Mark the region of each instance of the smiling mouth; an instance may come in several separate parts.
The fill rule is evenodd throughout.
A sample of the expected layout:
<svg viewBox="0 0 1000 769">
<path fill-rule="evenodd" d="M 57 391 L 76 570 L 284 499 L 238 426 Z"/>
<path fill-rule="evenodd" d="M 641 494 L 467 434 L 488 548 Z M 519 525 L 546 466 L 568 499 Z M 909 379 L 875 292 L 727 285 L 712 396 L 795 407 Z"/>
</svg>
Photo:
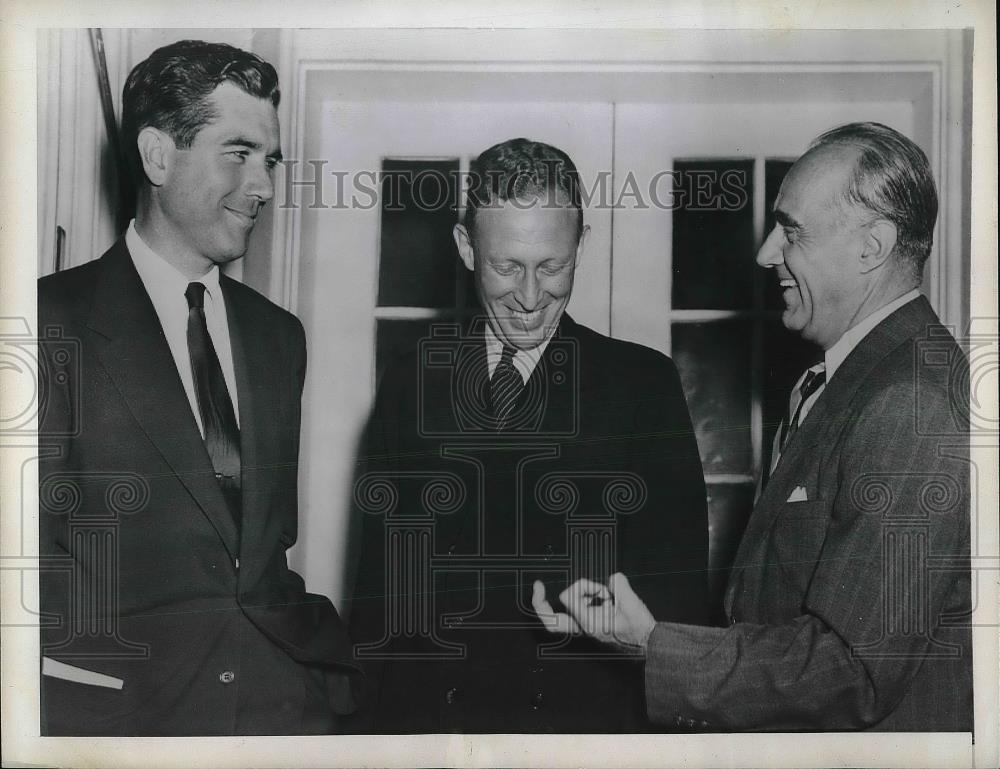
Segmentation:
<svg viewBox="0 0 1000 769">
<path fill-rule="evenodd" d="M 226 207 L 226 210 L 229 212 L 242 223 L 246 226 L 251 227 L 254 225 L 256 216 Z"/>
<path fill-rule="evenodd" d="M 530 327 L 536 324 L 542 317 L 544 308 L 539 308 L 530 312 L 519 311 L 508 307 L 507 309 L 511 318 L 526 327 Z"/>
<path fill-rule="evenodd" d="M 796 280 L 792 278 L 784 279 L 779 281 L 779 286 L 784 290 L 794 288 L 798 288 L 798 284 Z"/>
</svg>

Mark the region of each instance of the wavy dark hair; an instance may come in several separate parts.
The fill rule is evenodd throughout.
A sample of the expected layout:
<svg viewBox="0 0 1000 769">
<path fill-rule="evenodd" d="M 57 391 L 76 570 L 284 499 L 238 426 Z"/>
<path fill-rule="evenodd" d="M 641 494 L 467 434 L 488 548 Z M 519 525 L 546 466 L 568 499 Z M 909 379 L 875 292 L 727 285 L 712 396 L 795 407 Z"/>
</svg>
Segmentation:
<svg viewBox="0 0 1000 769">
<path fill-rule="evenodd" d="M 144 180 L 137 144 L 137 136 L 144 127 L 152 126 L 169 134 L 179 148 L 189 148 L 200 128 L 217 117 L 209 97 L 220 84 L 230 82 L 252 96 L 268 100 L 277 108 L 280 100 L 277 74 L 274 67 L 256 55 L 227 44 L 190 40 L 183 40 L 158 49 L 131 71 L 123 88 L 122 126 L 121 131 L 126 157 L 135 178 L 141 184 Z"/>
</svg>

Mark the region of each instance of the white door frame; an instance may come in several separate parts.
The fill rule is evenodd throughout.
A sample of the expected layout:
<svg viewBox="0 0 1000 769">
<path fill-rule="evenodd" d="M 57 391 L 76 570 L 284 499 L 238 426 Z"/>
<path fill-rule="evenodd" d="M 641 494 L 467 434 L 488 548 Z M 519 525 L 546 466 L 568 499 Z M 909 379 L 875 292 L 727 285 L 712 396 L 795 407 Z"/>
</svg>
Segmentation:
<svg viewBox="0 0 1000 769">
<path fill-rule="evenodd" d="M 447 78 L 449 74 L 477 72 L 493 76 L 531 75 L 506 95 L 512 102 L 530 95 L 538 74 L 565 76 L 567 97 L 585 95 L 591 101 L 669 101 L 737 99 L 743 87 L 734 85 L 739 77 L 758 75 L 756 83 L 794 101 L 823 100 L 823 93 L 792 94 L 783 82 L 796 75 L 806 89 L 831 76 L 868 79 L 875 88 L 887 77 L 909 75 L 918 131 L 916 139 L 929 155 L 942 202 L 925 290 L 943 321 L 958 326 L 968 320 L 969 243 L 962 213 L 968 208 L 967 179 L 971 120 L 963 105 L 969 43 L 962 30 L 877 31 L 831 30 L 745 32 L 730 30 L 644 31 L 641 36 L 621 30 L 425 30 L 418 36 L 403 30 L 280 30 L 276 39 L 254 47 L 277 62 L 282 81 L 281 121 L 287 144 L 286 157 L 299 158 L 305 143 L 306 90 L 311 72 L 337 72 L 344 80 L 346 88 L 377 75 L 402 81 L 404 75 Z M 270 296 L 293 312 L 298 302 L 300 210 L 274 209 Z M 483 63 L 484 52 L 524 52 L 522 60 Z M 497 89 L 482 93 L 485 101 L 498 98 Z M 767 96 L 752 92 L 753 101 Z M 443 88 L 442 99 L 452 96 Z"/>
</svg>

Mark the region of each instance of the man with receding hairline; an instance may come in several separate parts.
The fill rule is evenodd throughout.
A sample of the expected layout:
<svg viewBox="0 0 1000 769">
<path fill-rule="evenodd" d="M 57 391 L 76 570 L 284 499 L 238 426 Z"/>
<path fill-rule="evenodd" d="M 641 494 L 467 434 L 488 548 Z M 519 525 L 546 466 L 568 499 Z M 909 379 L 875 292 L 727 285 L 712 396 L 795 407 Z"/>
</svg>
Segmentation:
<svg viewBox="0 0 1000 769">
<path fill-rule="evenodd" d="M 520 137 L 487 148 L 474 162 L 465 221 L 453 228 L 460 260 L 473 274 L 482 315 L 465 327 L 438 324 L 417 347 L 391 364 L 383 375 L 363 450 L 357 496 L 364 532 L 350 621 L 359 661 L 365 662 L 371 684 L 355 728 L 373 732 L 571 733 L 659 731 L 646 717 L 637 662 L 607 652 L 587 638 L 555 644 L 531 611 L 532 582 L 537 578 L 558 591 L 577 574 L 602 579 L 621 569 L 656 596 L 652 609 L 661 619 L 706 622 L 709 614 L 706 576 L 708 537 L 705 490 L 698 451 L 678 373 L 672 361 L 654 350 L 604 336 L 574 321 L 566 310 L 588 236 L 576 167 L 565 151 Z"/>
<path fill-rule="evenodd" d="M 537 584 L 533 604 L 548 626 L 560 632 L 581 632 L 645 658 L 645 696 L 652 720 L 693 730 L 806 730 L 969 731 L 972 727 L 972 670 L 970 630 L 968 412 L 962 406 L 968 381 L 967 359 L 918 290 L 931 243 L 938 201 L 927 158 L 912 141 L 884 125 L 859 122 L 824 133 L 789 170 L 775 203 L 776 225 L 756 255 L 760 266 L 773 270 L 784 292 L 783 325 L 820 346 L 824 356 L 796 382 L 724 595 L 729 628 L 711 628 L 655 621 L 625 575 L 615 574 L 606 583 L 582 579 L 559 595 L 568 613 L 553 611 L 542 585 Z"/>
</svg>

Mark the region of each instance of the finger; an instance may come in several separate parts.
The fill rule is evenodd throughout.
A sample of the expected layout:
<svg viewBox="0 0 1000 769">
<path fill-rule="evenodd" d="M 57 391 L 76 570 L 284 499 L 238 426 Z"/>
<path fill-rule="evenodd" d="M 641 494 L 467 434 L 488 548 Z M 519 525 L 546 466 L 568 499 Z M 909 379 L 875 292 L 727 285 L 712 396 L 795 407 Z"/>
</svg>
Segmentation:
<svg viewBox="0 0 1000 769">
<path fill-rule="evenodd" d="M 545 586 L 540 580 L 536 580 L 533 584 L 532 606 L 545 628 L 551 633 L 575 634 L 580 632 L 580 628 L 577 622 L 567 614 L 555 612 L 545 597 Z"/>
<path fill-rule="evenodd" d="M 624 596 L 630 596 L 635 595 L 629 581 L 625 575 L 620 572 L 615 572 L 609 579 L 608 584 L 611 591 L 614 595 L 619 597 Z"/>
<path fill-rule="evenodd" d="M 539 580 L 535 580 L 533 584 L 532 605 L 536 613 L 540 615 L 545 614 L 550 614 L 554 613 L 551 606 L 546 598 L 546 593 L 544 584 Z"/>
<path fill-rule="evenodd" d="M 604 601 L 608 600 L 612 597 L 607 587 L 601 584 L 587 579 L 581 578 L 564 590 L 559 596 L 559 600 L 568 608 L 572 605 L 582 608 L 590 605 L 592 599 L 597 597 Z"/>
</svg>

